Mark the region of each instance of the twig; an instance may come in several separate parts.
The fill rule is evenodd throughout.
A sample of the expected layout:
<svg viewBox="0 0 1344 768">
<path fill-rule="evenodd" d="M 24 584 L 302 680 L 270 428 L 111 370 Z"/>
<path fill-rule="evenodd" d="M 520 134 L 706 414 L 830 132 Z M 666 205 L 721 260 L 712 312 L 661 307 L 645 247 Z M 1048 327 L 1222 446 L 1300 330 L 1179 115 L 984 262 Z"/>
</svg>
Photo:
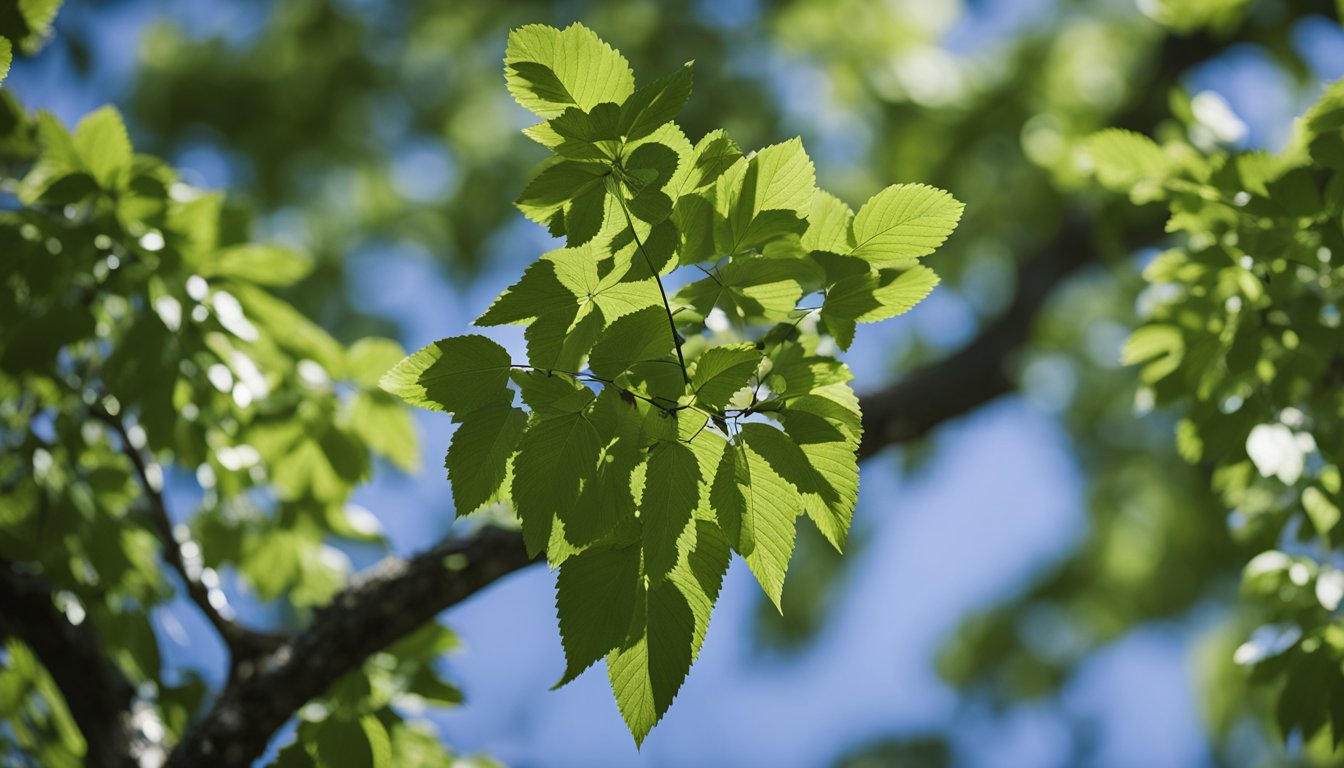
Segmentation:
<svg viewBox="0 0 1344 768">
<path fill-rule="evenodd" d="M 161 489 L 161 474 L 151 460 L 145 457 L 132 440 L 124 420 L 96 404 L 89 410 L 93 416 L 110 427 L 118 435 L 122 452 L 130 459 L 148 504 L 149 517 L 155 533 L 161 541 L 164 560 L 180 575 L 186 587 L 188 595 L 215 628 L 230 649 L 234 668 L 240 662 L 271 651 L 283 642 L 284 636 L 261 632 L 240 625 L 232 617 L 233 613 L 222 590 L 208 585 L 201 578 L 202 572 L 198 554 L 188 558 L 183 552 L 183 544 L 175 533 Z M 194 546 L 195 551 L 199 553 L 199 546 Z"/>
</svg>

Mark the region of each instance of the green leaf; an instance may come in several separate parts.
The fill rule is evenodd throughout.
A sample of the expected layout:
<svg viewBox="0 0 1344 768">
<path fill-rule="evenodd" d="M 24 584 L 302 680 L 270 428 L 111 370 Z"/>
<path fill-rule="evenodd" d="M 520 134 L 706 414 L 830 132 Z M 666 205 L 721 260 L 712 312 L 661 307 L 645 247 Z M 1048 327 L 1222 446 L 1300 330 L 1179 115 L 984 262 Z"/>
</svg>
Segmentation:
<svg viewBox="0 0 1344 768">
<path fill-rule="evenodd" d="M 715 205 L 719 217 L 715 227 L 715 244 L 721 254 L 734 254 L 741 250 L 761 245 L 777 235 L 802 232 L 806 225 L 804 220 L 810 210 L 815 181 L 813 165 L 803 148 L 799 138 L 765 148 L 749 159 L 739 160 L 716 180 Z"/>
<path fill-rule="evenodd" d="M 310 274 L 314 265 L 311 258 L 294 250 L 276 245 L 246 244 L 226 248 L 219 251 L 201 265 L 199 274 L 208 278 L 221 277 L 242 279 L 259 285 L 282 287 L 292 285 Z"/>
<path fill-rule="evenodd" d="M 1137 204 L 1162 198 L 1165 194 L 1161 186 L 1174 170 L 1174 164 L 1157 144 L 1147 137 L 1132 131 L 1120 129 L 1107 129 L 1092 135 L 1084 142 L 1084 151 L 1090 159 L 1099 182 L 1109 190 L 1130 195 Z"/>
<path fill-rule="evenodd" d="M 379 383 L 382 388 L 414 405 L 428 409 L 457 413 L 470 411 L 500 397 L 504 393 L 511 368 L 511 361 L 506 350 L 487 338 L 475 334 L 440 340 L 412 354 L 383 376 Z"/>
<path fill-rule="evenodd" d="M 594 373 L 603 378 L 612 379 L 629 369 L 634 363 L 659 359 L 674 351 L 674 341 L 666 312 L 661 306 L 646 308 L 623 317 L 609 327 L 594 346 L 589 359 L 589 366 Z"/>
<path fill-rule="evenodd" d="M 572 105 L 588 112 L 602 102 L 622 103 L 634 92 L 634 79 L 626 60 L 589 29 L 576 23 L 563 30 L 541 25 L 526 25 L 510 33 L 505 58 L 505 75 L 508 89 L 518 103 L 543 118 L 555 117 Z"/>
<path fill-rule="evenodd" d="M 784 404 L 780 414 L 787 434 L 797 445 L 820 481 L 800 487 L 804 510 L 831 544 L 839 551 L 843 548 L 858 496 L 859 476 L 856 452 L 862 435 L 860 414 L 831 399 L 816 395 L 805 395 L 791 399 Z"/>
<path fill-rule="evenodd" d="M 645 467 L 644 487 L 639 504 L 639 512 L 645 577 L 656 585 L 675 564 L 677 559 L 677 541 L 691 520 L 693 511 L 700 505 L 699 497 L 701 481 L 700 468 L 695 456 L 688 447 L 677 441 L 662 442 L 649 454 Z"/>
<path fill-rule="evenodd" d="M 129 171 L 132 157 L 132 149 L 121 115 L 112 106 L 105 106 L 85 116 L 79 123 L 73 135 L 73 142 L 86 168 L 102 188 L 109 189 L 115 187 L 121 176 Z"/>
<path fill-rule="evenodd" d="M 804 292 L 803 285 L 818 279 L 818 267 L 799 259 L 784 259 L 755 256 L 739 256 L 717 271 L 716 275 L 689 284 L 677 294 L 677 301 L 689 305 L 699 319 L 705 318 L 716 305 L 731 318 L 750 324 L 781 321 L 789 318 Z"/>
<path fill-rule="evenodd" d="M 778 345 L 770 354 L 772 363 L 766 383 L 777 397 L 784 398 L 814 393 L 820 390 L 850 381 L 853 377 L 847 366 L 831 357 L 809 353 L 800 343 L 791 342 Z"/>
<path fill-rule="evenodd" d="M 522 522 L 524 538 L 529 554 L 534 555 L 546 548 L 552 537 L 556 518 L 563 519 L 575 513 L 580 494 L 585 484 L 595 476 L 601 445 L 597 432 L 585 416 L 581 413 L 553 418 L 532 420 L 522 438 L 514 462 L 512 498 Z M 548 551 L 548 558 L 556 554 Z"/>
<path fill-rule="evenodd" d="M 598 190 L 598 209 L 601 210 L 601 198 L 604 193 L 604 177 L 611 171 L 608 167 L 598 163 L 564 160 L 544 168 L 527 186 L 516 202 L 517 207 L 531 220 L 543 224 L 548 223 L 557 212 L 592 190 Z"/>
<path fill-rule="evenodd" d="M 719 530 L 710 521 L 698 520 L 683 533 L 677 567 L 663 581 L 646 589 L 631 632 L 625 643 L 610 653 L 607 660 L 610 685 L 624 719 L 638 746 L 671 705 L 701 647 L 729 560 L 728 546 Z"/>
<path fill-rule="evenodd" d="M 763 357 L 763 353 L 750 343 L 713 347 L 705 351 L 697 361 L 691 378 L 692 387 L 700 404 L 713 408 L 721 408 L 727 404 L 731 396 L 749 383 Z"/>
<path fill-rule="evenodd" d="M 316 735 L 316 749 L 318 765 L 322 768 L 353 768 L 357 766 L 368 766 L 372 768 L 390 768 L 392 764 L 391 746 L 387 732 L 377 718 L 370 715 L 351 721 L 336 717 L 332 717 L 323 722 Z"/>
<path fill-rule="evenodd" d="M 889 270 L 840 279 L 828 290 L 820 317 L 831 327 L 852 327 L 852 322 L 863 323 L 877 322 L 905 313 L 930 294 L 939 281 L 938 276 L 928 267 L 917 265 L 903 271 Z M 842 349 L 847 349 L 852 338 L 852 329 L 849 338 L 841 339 L 837 333 L 837 339 Z"/>
<path fill-rule="evenodd" d="M 387 459 L 403 471 L 413 473 L 419 468 L 419 454 L 415 430 L 409 412 L 402 403 L 379 391 L 362 391 L 356 393 L 350 403 L 349 420 L 354 433 L 375 453 Z"/>
<path fill-rule="evenodd" d="M 849 206 L 831 194 L 818 189 L 814 191 L 808 218 L 808 227 L 801 237 L 801 246 L 808 251 L 822 251 L 834 254 L 850 254 L 856 245 L 853 232 L 854 213 Z"/>
<path fill-rule="evenodd" d="M 510 460 L 527 425 L 527 414 L 514 406 L 510 400 L 501 399 L 458 417 L 461 422 L 454 433 L 445 460 L 458 517 L 468 515 L 497 498 L 508 475 Z"/>
<path fill-rule="evenodd" d="M 621 107 L 618 132 L 629 140 L 636 140 L 647 136 L 663 125 L 674 120 L 689 99 L 692 88 L 692 63 L 688 62 L 678 71 L 634 92 Z"/>
<path fill-rule="evenodd" d="M 878 267 L 890 266 L 904 260 L 928 255 L 941 245 L 956 227 L 965 206 L 943 190 L 920 184 L 900 184 L 888 187 L 877 194 L 861 207 L 853 222 L 853 234 L 856 244 L 852 255 L 862 258 Z"/>
<path fill-rule="evenodd" d="M 570 375 L 537 370 L 529 371 L 514 371 L 511 377 L 519 387 L 523 400 L 538 418 L 545 418 L 582 412 L 595 398 L 592 391 L 578 382 Z"/>
<path fill-rule="evenodd" d="M 603 546 L 590 549 L 566 560 L 560 567 L 556 585 L 556 604 L 561 637 L 566 657 L 566 671 L 554 689 L 567 684 L 625 640 L 635 616 L 637 603 L 642 596 L 639 548 L 634 546 L 619 547 Z"/>
<path fill-rule="evenodd" d="M 12 46 L 8 38 L 0 37 L 0 83 L 3 83 L 6 78 L 12 62 Z"/>
<path fill-rule="evenodd" d="M 390 339 L 379 337 L 365 337 L 358 340 L 345 352 L 345 376 L 362 389 L 376 389 L 381 377 L 389 371 L 407 355 L 399 343 Z"/>
<path fill-rule="evenodd" d="M 583 144 L 601 144 L 601 148 L 575 146 L 571 143 L 562 141 L 554 145 L 558 155 L 569 157 L 575 156 L 588 159 L 609 160 L 617 147 L 615 143 L 620 137 L 621 106 L 609 101 L 597 105 L 589 112 L 576 107 L 569 107 L 558 117 L 551 119 L 547 124 L 559 137 Z"/>
<path fill-rule="evenodd" d="M 487 327 L 510 324 L 527 323 L 538 318 L 550 315 L 567 315 L 572 319 L 580 304 L 580 296 L 560 281 L 557 275 L 558 263 L 568 256 L 567 249 L 547 254 L 527 268 L 520 280 L 505 290 L 475 322 L 476 326 Z M 582 258 L 582 254 L 576 254 L 576 258 Z"/>
<path fill-rule="evenodd" d="M 781 430 L 761 424 L 743 424 L 739 434 L 725 452 L 712 486 L 712 502 L 718 516 L 719 524 L 734 549 L 742 555 L 765 592 L 778 610 L 785 575 L 794 545 L 797 515 L 802 511 L 802 500 L 796 487 L 788 478 L 811 474 L 811 470 L 795 446 Z"/>
<path fill-rule="evenodd" d="M 1341 513 L 1338 507 L 1330 500 L 1328 496 L 1315 486 L 1310 486 L 1303 491 L 1301 499 L 1302 505 L 1308 517 L 1319 534 L 1328 539 L 1330 533 L 1341 518 Z"/>
</svg>

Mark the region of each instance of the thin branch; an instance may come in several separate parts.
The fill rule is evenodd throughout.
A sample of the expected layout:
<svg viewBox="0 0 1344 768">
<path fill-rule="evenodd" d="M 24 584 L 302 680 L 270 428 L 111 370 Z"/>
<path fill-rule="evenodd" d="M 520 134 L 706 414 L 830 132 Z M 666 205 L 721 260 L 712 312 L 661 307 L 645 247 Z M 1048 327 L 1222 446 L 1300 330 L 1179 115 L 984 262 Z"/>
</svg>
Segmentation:
<svg viewBox="0 0 1344 768">
<path fill-rule="evenodd" d="M 149 746 L 135 726 L 133 714 L 134 689 L 117 668 L 105 657 L 92 627 L 87 623 L 74 624 L 54 606 L 49 586 L 38 576 L 23 571 L 14 563 L 0 559 L 0 637 L 15 637 L 31 649 L 53 679 L 86 743 L 86 765 L 90 768 L 121 768 L 140 765 L 140 756 Z"/>
<path fill-rule="evenodd" d="M 689 386 L 690 382 L 688 371 L 682 349 L 682 338 L 676 328 L 674 314 L 672 310 L 658 271 L 654 266 L 634 226 L 632 217 L 620 188 L 613 190 L 621 206 L 637 247 L 658 287 L 667 317 L 672 338 L 679 362 L 684 383 Z"/>
<path fill-rule="evenodd" d="M 122 451 L 131 461 L 148 505 L 149 517 L 154 530 L 161 542 L 164 560 L 177 572 L 185 584 L 189 598 L 199 608 L 229 647 L 234 668 L 239 662 L 273 650 L 283 642 L 283 636 L 256 631 L 238 624 L 232 617 L 233 613 L 222 590 L 207 585 L 202 579 L 198 545 L 190 543 L 193 553 L 190 557 L 183 550 L 185 542 L 181 541 L 174 529 L 161 488 L 161 471 L 136 446 L 123 420 L 99 405 L 89 410 L 93 416 L 110 427 L 118 436 Z"/>
</svg>

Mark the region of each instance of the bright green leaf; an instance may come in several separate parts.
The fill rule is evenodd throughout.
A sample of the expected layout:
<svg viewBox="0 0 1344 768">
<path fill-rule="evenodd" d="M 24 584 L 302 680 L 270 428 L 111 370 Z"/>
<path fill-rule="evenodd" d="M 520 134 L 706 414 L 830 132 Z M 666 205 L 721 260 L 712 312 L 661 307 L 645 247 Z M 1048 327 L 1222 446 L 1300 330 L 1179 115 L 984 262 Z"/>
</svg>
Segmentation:
<svg viewBox="0 0 1344 768">
<path fill-rule="evenodd" d="M 661 307 L 650 307 L 620 318 L 606 330 L 593 348 L 588 365 L 596 375 L 612 380 L 637 362 L 660 359 L 674 350 L 674 342 L 666 311 Z"/>
<path fill-rule="evenodd" d="M 683 533 L 678 566 L 661 582 L 647 589 L 641 611 L 637 611 L 633 629 L 625 644 L 611 652 L 607 661 L 612 690 L 624 719 L 638 746 L 671 705 L 701 647 L 729 560 L 728 545 L 712 522 L 698 520 Z"/>
<path fill-rule="evenodd" d="M 601 448 L 600 440 L 593 426 L 582 413 L 567 416 L 531 421 L 520 442 L 518 453 L 514 460 L 512 498 L 522 523 L 524 539 L 529 553 L 533 555 L 543 550 L 551 540 L 556 519 L 573 514 L 584 485 L 594 477 Z"/>
<path fill-rule="evenodd" d="M 634 90 L 634 79 L 626 60 L 589 29 L 576 23 L 563 30 L 541 25 L 527 25 L 510 32 L 505 59 L 505 70 L 508 89 L 518 103 L 543 118 L 555 117 L 572 105 L 587 111 L 604 102 L 623 103 Z"/>
<path fill-rule="evenodd" d="M 445 460 L 458 517 L 469 514 L 497 498 L 508 475 L 509 462 L 527 425 L 527 414 L 514 406 L 510 400 L 500 399 L 457 417 L 462 422 L 454 433 Z"/>
<path fill-rule="evenodd" d="M 257 244 L 244 244 L 220 250 L 210 259 L 201 265 L 200 275 L 209 278 L 218 277 L 235 278 L 266 286 L 286 286 L 294 284 L 311 273 L 314 265 L 310 257 L 282 246 Z"/>
<path fill-rule="evenodd" d="M 739 434 L 725 452 L 713 484 L 712 499 L 720 525 L 734 549 L 742 555 L 764 591 L 778 609 L 785 575 L 793 549 L 797 516 L 802 510 L 802 501 L 797 488 L 787 477 L 811 471 L 805 462 L 799 465 L 788 449 L 799 451 L 780 430 L 761 424 L 743 424 Z"/>
<path fill-rule="evenodd" d="M 412 354 L 383 376 L 379 383 L 382 388 L 414 405 L 428 409 L 455 412 L 470 411 L 500 397 L 504 391 L 512 365 L 507 351 L 489 339 L 474 334 L 440 340 Z"/>
<path fill-rule="evenodd" d="M 853 221 L 853 234 L 856 244 L 852 255 L 862 258 L 880 268 L 908 259 L 929 255 L 941 245 L 956 227 L 965 206 L 945 191 L 919 184 L 900 184 L 887 187 L 862 206 Z"/>
<path fill-rule="evenodd" d="M 85 166 L 96 181 L 105 189 L 113 188 L 123 174 L 129 170 L 133 153 L 130 141 L 120 114 L 112 106 L 104 106 L 83 118 L 77 126 L 73 135 L 73 142 Z"/>
<path fill-rule="evenodd" d="M 700 468 L 692 451 L 679 441 L 661 442 L 649 455 L 645 467 L 644 487 L 639 506 L 639 512 L 645 575 L 651 583 L 657 583 L 675 564 L 677 557 L 677 542 L 692 517 L 692 513 L 699 505 L 699 491 L 701 484 Z"/>
<path fill-rule="evenodd" d="M 762 359 L 762 352 L 750 344 L 715 346 L 703 353 L 696 363 L 692 376 L 692 387 L 700 404 L 710 407 L 724 407 L 733 394 L 748 384 Z"/>
<path fill-rule="evenodd" d="M 645 137 L 664 124 L 674 120 L 690 97 L 692 86 L 692 64 L 688 63 L 676 72 L 634 92 L 621 107 L 619 126 L 619 133 L 630 141 Z"/>
</svg>

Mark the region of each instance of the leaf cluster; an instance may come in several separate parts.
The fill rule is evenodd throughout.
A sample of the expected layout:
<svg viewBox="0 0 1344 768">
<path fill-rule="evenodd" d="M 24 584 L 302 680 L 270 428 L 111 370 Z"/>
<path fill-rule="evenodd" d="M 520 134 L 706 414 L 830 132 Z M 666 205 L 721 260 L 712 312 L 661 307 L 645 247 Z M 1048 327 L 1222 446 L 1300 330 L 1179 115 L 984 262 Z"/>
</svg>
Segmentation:
<svg viewBox="0 0 1344 768">
<path fill-rule="evenodd" d="M 851 345 L 858 325 L 888 319 L 909 310 L 932 290 L 938 278 L 923 262 L 957 225 L 963 206 L 946 193 L 923 185 L 894 185 L 875 195 L 857 211 L 816 187 L 813 166 L 798 138 L 745 154 L 722 129 L 691 142 L 674 121 L 691 94 L 692 65 L 638 88 L 625 58 L 577 23 L 565 29 L 528 25 L 510 34 L 505 60 L 506 84 L 517 102 L 542 119 L 523 133 L 552 151 L 516 202 L 521 212 L 565 242 L 533 263 L 475 322 L 479 326 L 523 325 L 527 352 L 521 360 L 484 335 L 445 338 L 407 357 L 383 378 L 382 387 L 417 406 L 450 413 L 457 427 L 445 460 L 459 516 L 507 501 L 517 513 L 527 547 L 559 569 L 556 600 L 567 663 L 561 685 L 605 657 L 612 688 L 627 724 L 639 743 L 668 709 L 700 648 L 731 552 L 739 553 L 777 607 L 794 544 L 798 518 L 807 516 L 837 549 L 843 545 L 857 495 L 861 417 L 847 367 L 832 354 Z"/>
<path fill-rule="evenodd" d="M 1160 201 L 1169 207 L 1173 246 L 1157 255 L 1143 271 L 1149 286 L 1140 302 L 1147 321 L 1132 334 L 1124 350 L 1124 362 L 1139 366 L 1139 406 L 1178 405 L 1181 415 L 1174 440 L 1185 459 L 1212 469 L 1212 485 L 1233 515 L 1233 535 L 1256 553 L 1243 572 L 1243 592 L 1264 624 L 1236 653 L 1236 662 L 1253 667 L 1259 677 L 1284 681 L 1277 699 L 1277 720 L 1284 733 L 1332 734 L 1334 748 L 1344 742 L 1344 686 L 1337 672 L 1344 653 L 1336 617 L 1344 586 L 1335 551 L 1340 542 L 1341 468 L 1344 464 L 1344 363 L 1340 317 L 1344 268 L 1344 85 L 1337 83 L 1297 122 L 1291 144 L 1278 154 L 1198 148 L 1180 139 L 1161 144 L 1137 134 L 1110 129 L 1091 138 L 1088 149 L 1098 181 L 1140 203 Z"/>
</svg>

